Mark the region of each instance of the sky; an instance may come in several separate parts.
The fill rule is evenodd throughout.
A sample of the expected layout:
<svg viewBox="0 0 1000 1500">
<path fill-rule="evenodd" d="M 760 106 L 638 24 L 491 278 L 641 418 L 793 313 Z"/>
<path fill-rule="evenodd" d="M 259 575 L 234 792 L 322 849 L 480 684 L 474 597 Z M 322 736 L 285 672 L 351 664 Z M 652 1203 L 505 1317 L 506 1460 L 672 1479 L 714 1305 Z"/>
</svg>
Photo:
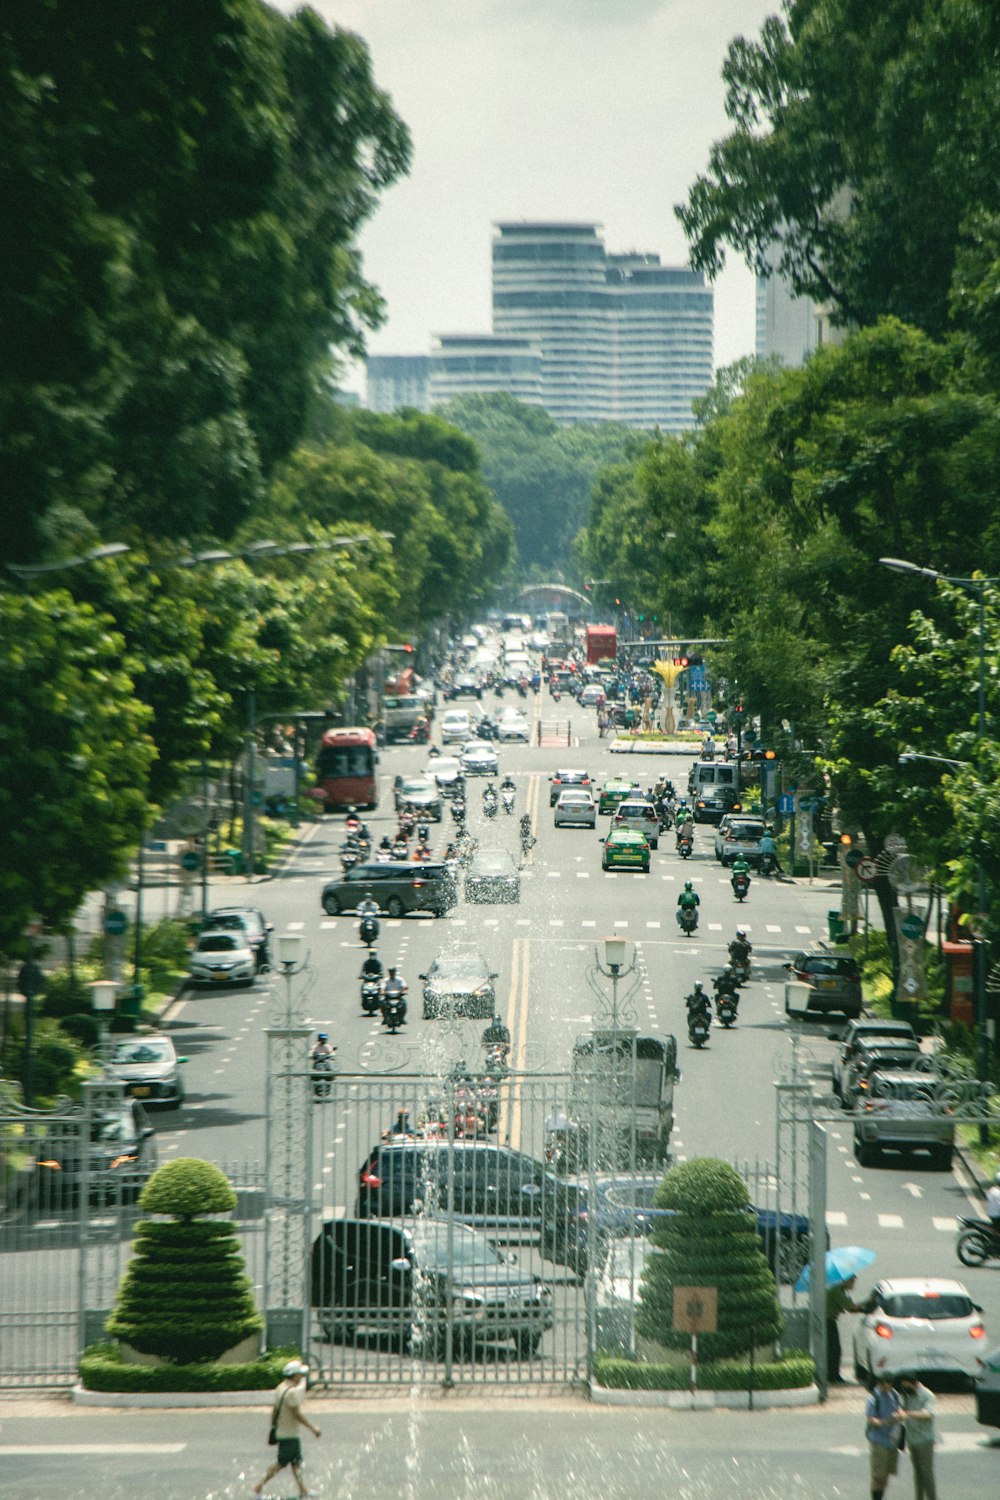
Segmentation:
<svg viewBox="0 0 1000 1500">
<path fill-rule="evenodd" d="M 367 339 L 370 354 L 427 354 L 435 334 L 491 331 L 491 243 L 495 221 L 533 219 L 599 222 L 608 252 L 657 252 L 664 264 L 686 264 L 687 242 L 673 210 L 708 163 L 709 147 L 728 132 L 721 70 L 728 45 L 737 34 L 756 38 L 765 17 L 780 11 L 780 0 L 311 0 L 325 20 L 364 37 L 372 56 L 374 77 L 413 134 L 411 174 L 388 189 L 359 237 L 366 278 L 378 287 L 387 304 L 386 322 Z M 731 254 L 715 285 L 715 367 L 754 352 L 754 284 L 751 272 Z M 345 384 L 362 390 L 364 377 L 355 371 Z M 295 10 L 293 0 L 276 0 L 279 10 Z"/>
</svg>

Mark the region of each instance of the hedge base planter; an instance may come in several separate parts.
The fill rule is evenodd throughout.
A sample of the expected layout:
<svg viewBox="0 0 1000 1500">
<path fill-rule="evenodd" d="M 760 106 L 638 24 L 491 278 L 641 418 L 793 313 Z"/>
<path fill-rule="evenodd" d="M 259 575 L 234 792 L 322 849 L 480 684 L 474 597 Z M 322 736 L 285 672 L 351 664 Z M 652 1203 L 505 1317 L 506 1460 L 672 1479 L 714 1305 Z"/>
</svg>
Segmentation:
<svg viewBox="0 0 1000 1500">
<path fill-rule="evenodd" d="M 115 1405 L 122 1397 L 125 1404 L 143 1404 L 146 1395 L 156 1396 L 156 1404 L 211 1404 L 225 1401 L 230 1393 L 238 1396 L 239 1405 L 257 1393 L 268 1396 L 281 1380 L 284 1364 L 299 1352 L 293 1347 L 276 1349 L 258 1357 L 255 1337 L 249 1360 L 237 1364 L 208 1360 L 184 1364 L 159 1361 L 152 1365 L 145 1356 L 143 1363 L 127 1362 L 120 1348 L 109 1342 L 89 1346 L 80 1357 L 81 1394 L 100 1404 L 103 1393 L 113 1393 Z M 199 1393 L 212 1399 L 187 1401 L 185 1397 Z M 185 1396 L 184 1400 L 174 1401 L 176 1396 Z"/>
<path fill-rule="evenodd" d="M 688 1390 L 663 1390 L 607 1388 L 591 1380 L 590 1387 L 591 1401 L 595 1404 L 618 1407 L 705 1410 L 721 1408 L 746 1410 L 752 1405 L 753 1409 L 808 1406 L 819 1402 L 819 1391 L 815 1384 L 803 1387 L 774 1390 L 736 1391 L 698 1390 L 693 1394 Z"/>
<path fill-rule="evenodd" d="M 255 1362 L 261 1353 L 261 1337 L 259 1333 L 253 1333 L 217 1356 L 213 1363 L 220 1366 L 243 1365 Z M 119 1340 L 117 1345 L 122 1364 L 152 1368 L 170 1365 L 172 1362 L 161 1356 L 148 1354 L 135 1348 L 123 1340 Z"/>
</svg>

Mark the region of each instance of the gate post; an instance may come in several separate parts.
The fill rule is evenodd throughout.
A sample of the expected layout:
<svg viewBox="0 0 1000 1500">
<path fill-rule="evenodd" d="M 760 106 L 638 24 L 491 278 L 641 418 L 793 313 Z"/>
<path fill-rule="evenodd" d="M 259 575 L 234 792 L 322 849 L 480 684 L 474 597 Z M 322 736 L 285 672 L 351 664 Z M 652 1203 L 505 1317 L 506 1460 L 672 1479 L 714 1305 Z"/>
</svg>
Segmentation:
<svg viewBox="0 0 1000 1500">
<path fill-rule="evenodd" d="M 826 1400 L 828 1392 L 827 1366 L 826 1278 L 825 1261 L 826 1242 L 825 1225 L 827 1194 L 827 1133 L 824 1127 L 813 1120 L 809 1128 L 809 1217 L 812 1228 L 810 1266 L 809 1313 L 810 1349 L 816 1365 L 818 1387 L 821 1400 Z"/>
</svg>

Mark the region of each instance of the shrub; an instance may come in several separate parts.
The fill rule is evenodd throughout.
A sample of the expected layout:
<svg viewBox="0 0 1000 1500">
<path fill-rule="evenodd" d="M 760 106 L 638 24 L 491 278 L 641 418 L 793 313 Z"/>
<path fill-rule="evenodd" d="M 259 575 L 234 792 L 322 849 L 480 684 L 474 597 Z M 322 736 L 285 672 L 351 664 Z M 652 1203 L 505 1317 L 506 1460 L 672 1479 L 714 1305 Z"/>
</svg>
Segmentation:
<svg viewBox="0 0 1000 1500">
<path fill-rule="evenodd" d="M 123 1277 L 113 1313 L 106 1324 L 107 1331 L 145 1353 L 180 1364 L 214 1359 L 263 1326 L 232 1222 L 205 1217 L 232 1211 L 237 1200 L 227 1177 L 212 1164 L 194 1159 L 179 1159 L 156 1170 L 138 1199 L 146 1212 L 168 1216 L 167 1221 L 140 1220 L 135 1227 L 134 1256 Z"/>
<path fill-rule="evenodd" d="M 40 1014 L 59 1019 L 78 1013 L 91 1013 L 93 1008 L 93 993 L 90 982 L 98 978 L 100 973 L 98 966 L 80 966 L 73 975 L 66 969 L 56 970 L 46 976 L 45 991 L 39 1003 Z"/>
<path fill-rule="evenodd" d="M 93 1048 L 98 1042 L 100 1035 L 100 1026 L 93 1014 L 86 1012 L 63 1015 L 59 1021 L 62 1032 L 76 1041 L 85 1049 Z"/>
<path fill-rule="evenodd" d="M 675 1286 L 707 1286 L 717 1288 L 717 1332 L 699 1335 L 699 1353 L 707 1360 L 724 1359 L 772 1342 L 781 1333 L 782 1321 L 774 1279 L 759 1243 L 746 1187 L 737 1172 L 721 1160 L 696 1159 L 670 1170 L 656 1190 L 655 1206 L 675 1212 L 652 1236 L 653 1244 L 664 1253 L 649 1257 L 644 1268 L 636 1324 L 637 1332 L 673 1350 L 689 1347 L 690 1334 L 673 1329 L 673 1295 Z"/>
<path fill-rule="evenodd" d="M 88 1346 L 80 1356 L 79 1371 L 83 1385 L 87 1390 L 113 1392 L 151 1392 L 272 1390 L 282 1378 L 283 1365 L 290 1359 L 299 1357 L 299 1351 L 292 1347 L 273 1350 L 253 1362 L 224 1365 L 207 1362 L 188 1364 L 171 1364 L 154 1367 L 125 1364 L 116 1345 L 104 1342 Z"/>
<path fill-rule="evenodd" d="M 815 1380 L 815 1363 L 809 1355 L 799 1351 L 791 1351 L 779 1360 L 755 1362 L 752 1369 L 748 1360 L 700 1362 L 698 1373 L 699 1389 L 721 1391 L 746 1390 L 764 1391 L 807 1387 Z M 683 1390 L 689 1388 L 690 1366 L 635 1362 L 600 1352 L 595 1356 L 594 1375 L 599 1384 L 607 1388 L 639 1390 Z"/>
</svg>

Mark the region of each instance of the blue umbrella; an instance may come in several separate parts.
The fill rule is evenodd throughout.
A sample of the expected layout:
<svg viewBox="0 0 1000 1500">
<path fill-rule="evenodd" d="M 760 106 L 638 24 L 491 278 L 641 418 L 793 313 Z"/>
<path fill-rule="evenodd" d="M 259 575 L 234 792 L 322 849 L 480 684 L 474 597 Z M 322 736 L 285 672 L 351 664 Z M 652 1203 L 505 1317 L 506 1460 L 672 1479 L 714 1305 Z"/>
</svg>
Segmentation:
<svg viewBox="0 0 1000 1500">
<path fill-rule="evenodd" d="M 825 1279 L 828 1287 L 847 1281 L 872 1264 L 876 1257 L 876 1253 L 870 1249 L 854 1246 L 847 1246 L 828 1250 L 825 1255 Z M 810 1285 L 811 1264 L 806 1264 L 795 1285 L 795 1291 L 805 1291 Z"/>
</svg>

